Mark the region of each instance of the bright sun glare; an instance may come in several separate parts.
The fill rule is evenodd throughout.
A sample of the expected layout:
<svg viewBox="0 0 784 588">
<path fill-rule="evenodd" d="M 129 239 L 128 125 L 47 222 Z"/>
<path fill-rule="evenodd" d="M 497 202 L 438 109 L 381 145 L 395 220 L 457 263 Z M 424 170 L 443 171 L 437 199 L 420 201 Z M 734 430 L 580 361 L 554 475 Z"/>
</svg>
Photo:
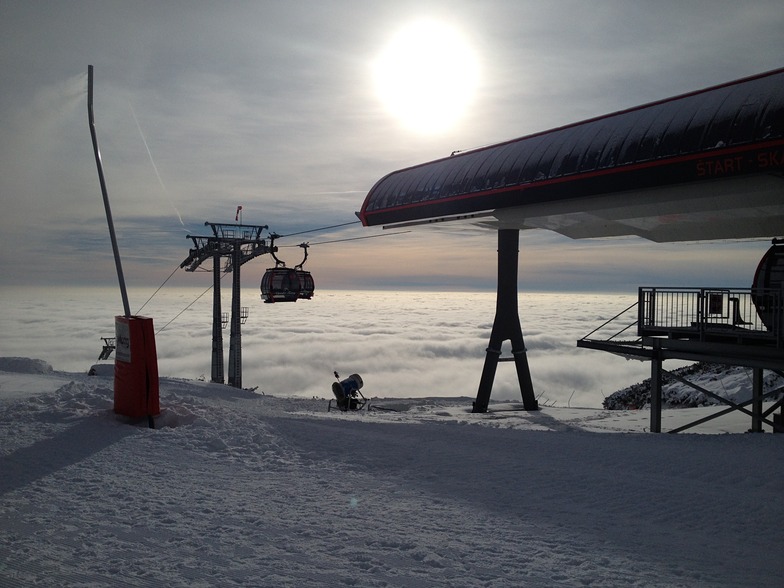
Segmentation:
<svg viewBox="0 0 784 588">
<path fill-rule="evenodd" d="M 434 20 L 422 20 L 411 24 L 398 32 L 384 49 L 374 65 L 376 90 L 386 109 L 410 129 L 422 133 L 433 133 L 442 132 L 451 128 L 464 113 L 472 100 L 478 83 L 478 64 L 476 56 L 467 41 L 456 29 Z"/>
</svg>

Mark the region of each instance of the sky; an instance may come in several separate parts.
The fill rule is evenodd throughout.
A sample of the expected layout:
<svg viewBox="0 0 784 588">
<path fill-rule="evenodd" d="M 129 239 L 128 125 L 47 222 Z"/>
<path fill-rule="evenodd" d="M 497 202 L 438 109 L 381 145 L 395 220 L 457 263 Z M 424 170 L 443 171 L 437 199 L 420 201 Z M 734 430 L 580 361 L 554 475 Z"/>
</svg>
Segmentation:
<svg viewBox="0 0 784 588">
<path fill-rule="evenodd" d="M 486 145 L 780 67 L 784 48 L 781 1 L 544 2 L 510 1 L 348 1 L 248 2 L 75 0 L 66 2 L 4 0 L 0 5 L 0 133 L 0 194 L 2 198 L 0 285 L 117 284 L 87 118 L 87 67 L 93 64 L 96 127 L 126 281 L 132 286 L 160 285 L 187 255 L 191 243 L 185 236 L 205 234 L 204 221 L 233 223 L 239 205 L 245 224 L 265 225 L 282 235 L 353 222 L 367 192 L 385 173 L 445 156 L 453 151 Z M 290 265 L 300 262 L 299 242 L 313 243 L 308 264 L 320 288 L 359 288 L 473 290 L 495 288 L 495 234 L 457 226 L 393 235 L 355 225 L 283 238 L 280 257 Z M 520 284 L 528 290 L 633 291 L 639 284 L 748 286 L 767 242 L 655 244 L 636 238 L 575 241 L 543 230 L 521 233 Z M 428 68 L 411 82 L 401 80 L 389 61 L 425 36 L 458 61 L 443 69 L 416 52 L 412 61 L 396 63 L 405 73 L 423 62 Z M 178 272 L 172 284 L 209 285 L 209 277 Z M 434 109 L 412 122 L 401 109 L 420 107 L 431 99 Z M 265 263 L 256 260 L 244 281 L 256 280 Z M 451 116 L 439 126 L 427 125 L 446 112 Z"/>
</svg>

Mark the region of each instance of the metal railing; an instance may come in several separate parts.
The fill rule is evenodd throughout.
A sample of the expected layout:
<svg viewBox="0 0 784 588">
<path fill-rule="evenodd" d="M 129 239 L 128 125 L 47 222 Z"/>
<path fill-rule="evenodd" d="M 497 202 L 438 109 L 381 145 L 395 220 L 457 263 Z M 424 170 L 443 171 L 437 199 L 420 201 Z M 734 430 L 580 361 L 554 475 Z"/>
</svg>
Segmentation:
<svg viewBox="0 0 784 588">
<path fill-rule="evenodd" d="M 609 342 L 614 341 L 629 344 L 640 344 L 641 340 L 639 337 L 633 340 L 621 340 L 621 337 L 627 337 L 631 334 L 636 334 L 632 329 L 638 324 L 638 320 L 629 323 L 625 322 L 635 317 L 634 309 L 638 306 L 639 302 L 635 302 L 608 320 L 580 339 L 580 341 L 598 341 Z M 619 328 L 618 323 L 620 322 L 626 325 Z"/>
<path fill-rule="evenodd" d="M 784 332 L 784 298 L 782 290 L 766 289 L 641 287 L 638 299 L 638 332 L 639 336 L 667 334 L 671 336 L 699 336 L 701 340 L 714 336 L 722 336 L 768 340 L 775 342 L 777 347 L 782 347 Z"/>
</svg>

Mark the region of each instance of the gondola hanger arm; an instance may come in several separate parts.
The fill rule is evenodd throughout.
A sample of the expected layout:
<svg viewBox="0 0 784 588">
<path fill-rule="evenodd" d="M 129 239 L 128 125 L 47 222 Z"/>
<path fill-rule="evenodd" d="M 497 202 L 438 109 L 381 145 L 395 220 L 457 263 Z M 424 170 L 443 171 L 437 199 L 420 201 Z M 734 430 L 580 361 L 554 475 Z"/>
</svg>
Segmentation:
<svg viewBox="0 0 784 588">
<path fill-rule="evenodd" d="M 304 249 L 304 256 L 302 260 L 299 264 L 295 266 L 295 269 L 302 270 L 304 265 L 307 260 L 308 256 L 308 249 L 309 245 L 307 242 L 303 243 L 302 243 L 298 246 Z"/>
</svg>

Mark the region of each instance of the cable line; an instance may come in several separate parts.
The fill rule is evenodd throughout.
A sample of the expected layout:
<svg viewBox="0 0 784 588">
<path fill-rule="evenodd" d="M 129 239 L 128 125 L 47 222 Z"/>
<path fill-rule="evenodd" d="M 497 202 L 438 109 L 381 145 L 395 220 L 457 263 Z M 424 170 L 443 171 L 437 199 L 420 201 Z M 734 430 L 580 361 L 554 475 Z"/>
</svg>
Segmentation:
<svg viewBox="0 0 784 588">
<path fill-rule="evenodd" d="M 310 233 L 319 232 L 330 229 L 343 227 L 360 223 L 362 221 L 356 220 L 358 221 L 354 221 L 333 225 L 319 228 L 293 233 L 286 235 L 282 235 L 278 238 L 282 238 L 289 237 L 304 234 Z"/>
<path fill-rule="evenodd" d="M 138 315 L 141 311 L 152 299 L 154 297 L 180 268 L 179 264 L 174 270 L 155 291 L 148 299 L 139 309 L 136 314 Z"/>
<path fill-rule="evenodd" d="M 373 238 L 384 237 L 408 233 L 412 232 L 410 229 L 405 231 L 401 231 L 390 233 L 366 236 L 333 240 L 319 242 L 313 243 L 309 243 L 310 246 L 317 245 L 343 242 L 367 239 Z M 280 247 L 299 247 L 299 245 L 284 245 Z"/>
<path fill-rule="evenodd" d="M 164 330 L 173 322 L 178 318 L 202 297 L 214 287 L 211 285 L 194 300 L 181 311 L 173 318 L 156 332 L 156 335 L 160 333 Z M 221 278 L 221 280 L 226 274 L 225 272 Z"/>
<path fill-rule="evenodd" d="M 389 233 L 349 238 L 330 240 L 309 244 L 316 245 L 345 242 L 359 240 L 403 234 L 411 232 L 410 230 Z M 353 225 L 362 222 L 358 220 L 355 221 L 317 228 L 281 236 L 277 238 L 289 237 L 303 234 L 323 231 Z M 160 333 L 170 325 L 201 298 L 214 287 L 211 285 L 206 289 L 200 295 L 183 309 L 161 328 L 157 330 L 156 334 Z M 138 315 L 144 307 L 145 307 L 174 275 L 181 266 L 179 264 L 140 308 L 137 312 Z M 284 245 L 280 247 L 299 247 L 302 245 Z M 224 272 L 221 279 L 228 274 Z"/>
</svg>

